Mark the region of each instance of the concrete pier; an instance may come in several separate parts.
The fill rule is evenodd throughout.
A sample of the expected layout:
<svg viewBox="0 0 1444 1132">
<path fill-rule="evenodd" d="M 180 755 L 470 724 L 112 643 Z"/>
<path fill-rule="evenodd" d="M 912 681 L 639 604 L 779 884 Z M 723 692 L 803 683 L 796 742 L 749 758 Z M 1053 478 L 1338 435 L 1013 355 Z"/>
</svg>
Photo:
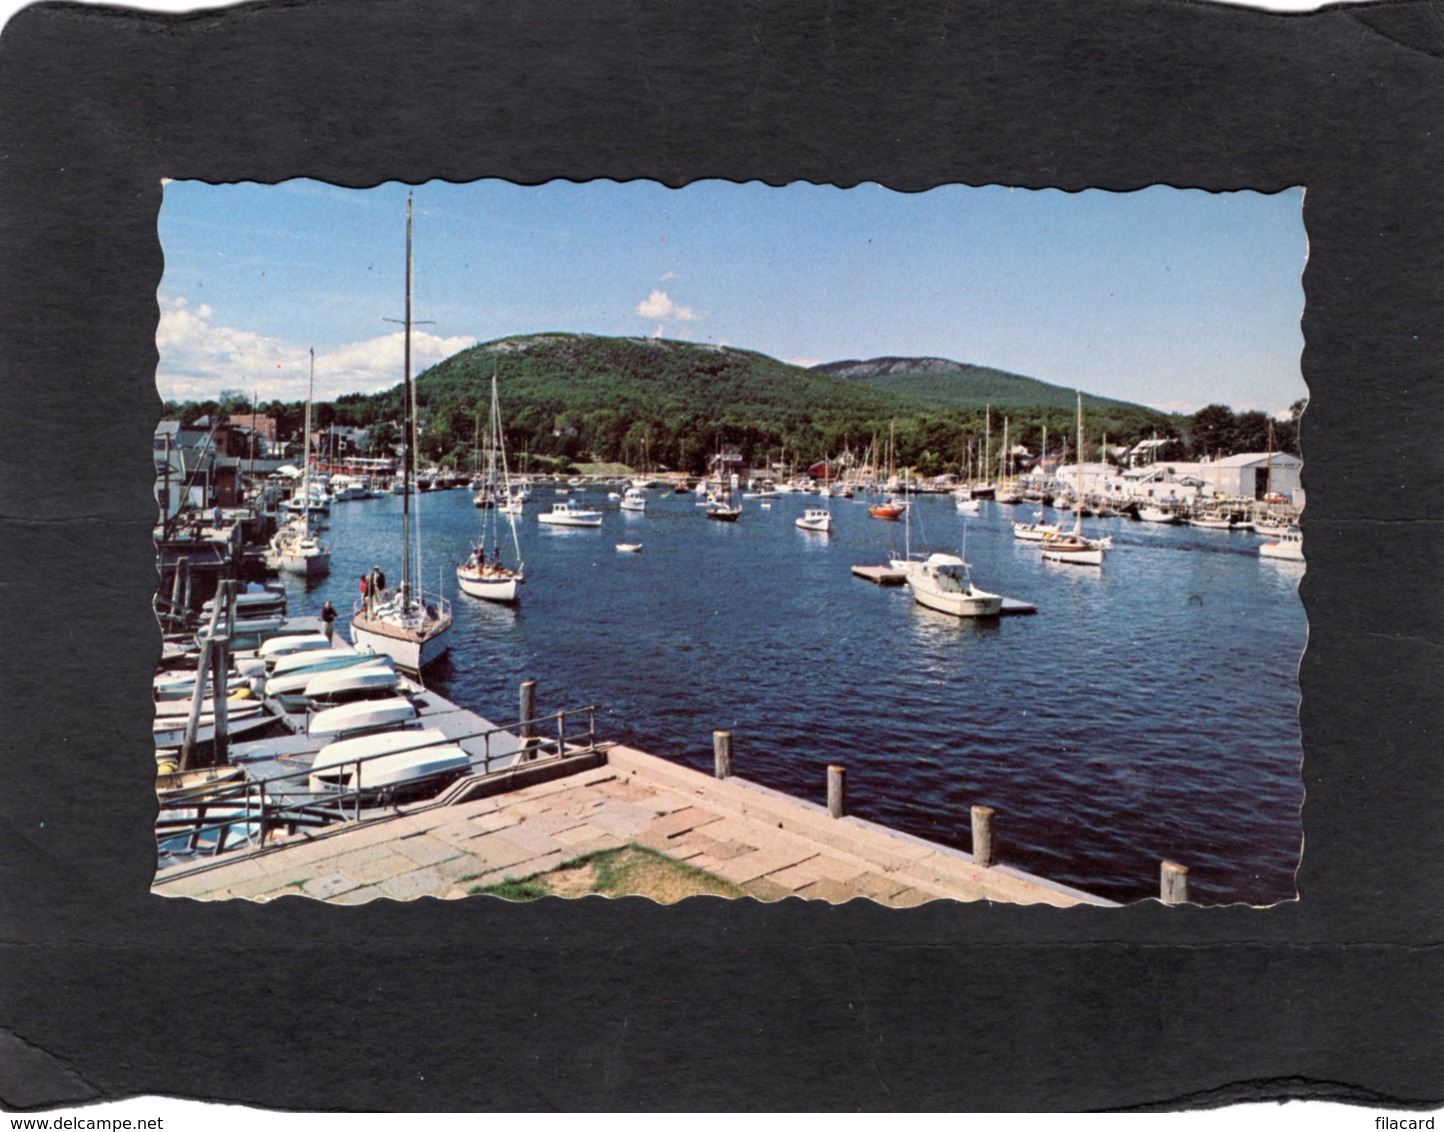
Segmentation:
<svg viewBox="0 0 1444 1132">
<path fill-rule="evenodd" d="M 316 837 L 303 833 L 286 845 L 165 869 L 154 881 L 157 894 L 207 899 L 248 898 L 267 900 L 293 894 L 349 905 L 380 898 L 463 897 L 475 885 L 534 875 L 592 851 L 640 844 L 733 883 L 755 897 L 771 900 L 792 896 L 838 903 L 860 898 L 902 908 L 941 899 L 1108 906 L 1112 902 L 999 865 L 984 869 L 967 854 L 852 817 L 830 818 L 827 809 L 734 777 L 720 779 L 623 746 L 590 751 L 569 769 L 552 760 L 517 767 L 506 791 L 449 805 L 433 805 L 362 823 L 329 828 Z M 575 773 L 542 780 L 567 768 Z"/>
</svg>

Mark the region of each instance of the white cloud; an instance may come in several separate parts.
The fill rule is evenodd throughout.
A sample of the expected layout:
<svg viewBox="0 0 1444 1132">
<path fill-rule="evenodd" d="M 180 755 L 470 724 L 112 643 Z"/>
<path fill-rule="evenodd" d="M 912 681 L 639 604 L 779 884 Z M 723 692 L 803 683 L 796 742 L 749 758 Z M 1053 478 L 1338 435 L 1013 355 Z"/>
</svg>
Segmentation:
<svg viewBox="0 0 1444 1132">
<path fill-rule="evenodd" d="M 186 299 L 162 299 L 156 341 L 160 356 L 156 383 L 162 398 L 179 400 L 207 400 L 225 389 L 238 389 L 268 399 L 300 400 L 306 395 L 309 366 L 309 347 L 215 323 L 213 309 L 204 303 L 192 310 Z M 347 344 L 316 355 L 316 397 L 330 399 L 347 392 L 372 392 L 396 385 L 403 377 L 404 333 L 400 330 L 371 339 Z M 418 372 L 474 344 L 476 339 L 461 336 L 443 337 L 412 330 L 412 372 Z"/>
<path fill-rule="evenodd" d="M 669 281 L 678 277 L 675 271 L 669 270 L 660 275 L 660 281 Z"/>
<path fill-rule="evenodd" d="M 646 319 L 664 322 L 697 321 L 704 317 L 702 313 L 696 312 L 692 308 L 676 304 L 664 291 L 652 290 L 647 298 L 636 307 L 636 313 Z"/>
</svg>

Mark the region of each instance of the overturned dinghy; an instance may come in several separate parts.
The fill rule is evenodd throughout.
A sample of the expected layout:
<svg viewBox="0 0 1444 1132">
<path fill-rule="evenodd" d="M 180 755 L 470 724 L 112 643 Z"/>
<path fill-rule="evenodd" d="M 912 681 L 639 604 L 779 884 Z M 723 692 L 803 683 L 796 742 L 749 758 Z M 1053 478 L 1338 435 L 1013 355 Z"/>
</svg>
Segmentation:
<svg viewBox="0 0 1444 1132">
<path fill-rule="evenodd" d="M 460 746 L 450 742 L 438 728 L 386 732 L 332 743 L 321 749 L 312 765 L 309 783 L 312 792 L 322 793 L 335 788 L 360 792 L 414 790 L 423 785 L 433 785 L 438 788 L 471 769 L 470 758 Z"/>
<path fill-rule="evenodd" d="M 377 700 L 364 700 L 326 709 L 311 717 L 307 730 L 308 735 L 315 737 L 331 735 L 338 736 L 374 731 L 398 726 L 416 718 L 418 709 L 403 696 Z"/>
<path fill-rule="evenodd" d="M 313 677 L 305 686 L 303 694 L 306 700 L 315 705 L 335 705 L 357 700 L 376 699 L 395 694 L 399 686 L 400 676 L 388 662 L 384 665 L 352 667 L 336 671 L 323 672 Z"/>
</svg>

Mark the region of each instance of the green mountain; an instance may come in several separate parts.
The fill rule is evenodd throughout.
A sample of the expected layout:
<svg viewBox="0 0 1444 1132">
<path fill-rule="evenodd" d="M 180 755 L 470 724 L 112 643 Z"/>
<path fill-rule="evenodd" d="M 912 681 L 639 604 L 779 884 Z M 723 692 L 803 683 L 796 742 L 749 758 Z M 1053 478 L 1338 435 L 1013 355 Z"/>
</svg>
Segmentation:
<svg viewBox="0 0 1444 1132">
<path fill-rule="evenodd" d="M 859 383 L 875 389 L 902 393 L 932 407 L 974 409 L 989 404 L 1001 410 L 1044 408 L 1077 410 L 1076 390 L 997 369 L 938 358 L 881 357 L 865 361 L 852 360 L 826 363 L 812 367 L 813 371 Z M 1084 412 L 1116 415 L 1139 413 L 1162 419 L 1167 415 L 1140 405 L 1083 393 Z"/>
<path fill-rule="evenodd" d="M 956 465 L 969 445 L 979 451 L 989 427 L 996 452 L 1007 414 L 1012 436 L 1036 453 L 1045 424 L 1052 438 L 1071 434 L 1074 424 L 1074 392 L 1033 379 L 940 359 L 880 359 L 803 368 L 746 349 L 661 339 L 548 333 L 509 337 L 472 347 L 428 369 L 416 378 L 423 421 L 422 456 L 467 468 L 473 460 L 472 444 L 489 403 L 491 376 L 495 373 L 510 452 L 577 462 L 600 461 L 700 473 L 719 446 L 736 447 L 752 467 L 782 461 L 799 466 L 849 450 L 860 456 L 872 441 L 894 436 L 897 463 L 933 475 Z M 1155 411 L 1101 398 L 1084 397 L 1089 435 L 1125 442 L 1169 429 L 1170 419 Z M 372 396 L 350 395 L 331 408 L 336 423 L 370 426 L 400 417 L 400 387 Z M 991 422 L 985 421 L 985 404 L 992 403 Z"/>
</svg>

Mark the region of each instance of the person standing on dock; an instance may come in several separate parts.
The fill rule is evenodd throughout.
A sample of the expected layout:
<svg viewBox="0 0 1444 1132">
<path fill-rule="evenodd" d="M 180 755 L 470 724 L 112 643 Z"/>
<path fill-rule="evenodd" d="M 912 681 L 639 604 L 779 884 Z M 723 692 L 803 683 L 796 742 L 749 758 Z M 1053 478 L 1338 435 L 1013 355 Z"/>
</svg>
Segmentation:
<svg viewBox="0 0 1444 1132">
<path fill-rule="evenodd" d="M 330 600 L 326 600 L 320 615 L 323 632 L 328 644 L 332 643 L 334 634 L 334 624 L 338 614 Z"/>
</svg>

